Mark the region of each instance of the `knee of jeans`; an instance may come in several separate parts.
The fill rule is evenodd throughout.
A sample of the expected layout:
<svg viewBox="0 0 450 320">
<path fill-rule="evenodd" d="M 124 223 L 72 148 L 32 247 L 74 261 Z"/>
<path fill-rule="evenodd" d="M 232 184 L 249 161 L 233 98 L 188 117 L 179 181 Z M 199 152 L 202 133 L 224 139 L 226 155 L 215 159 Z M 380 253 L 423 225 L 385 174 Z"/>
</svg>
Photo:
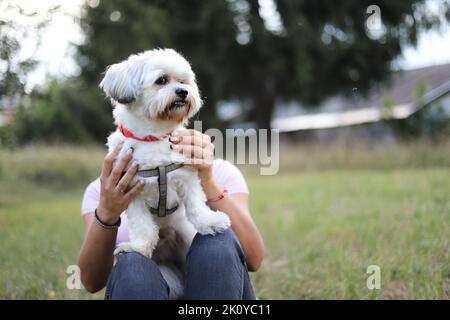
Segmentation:
<svg viewBox="0 0 450 320">
<path fill-rule="evenodd" d="M 207 242 L 213 241 L 222 243 L 226 245 L 239 246 L 240 248 L 240 245 L 235 234 L 231 228 L 229 228 L 220 233 L 216 233 L 215 235 L 202 235 L 198 233 L 195 236 L 193 240 L 192 245 L 198 245 Z"/>
<path fill-rule="evenodd" d="M 145 257 L 138 253 L 132 252 L 131 253 L 127 253 L 121 256 L 114 267 L 116 275 L 116 282 L 119 282 L 122 287 L 124 286 L 134 290 L 140 290 L 141 287 L 146 287 L 150 284 L 159 286 L 164 289 L 169 288 L 155 262 Z"/>
<path fill-rule="evenodd" d="M 203 235 L 197 234 L 194 239 L 188 254 L 188 257 L 196 256 L 202 259 L 218 259 L 227 263 L 237 261 L 243 262 L 243 254 L 238 241 L 233 232 L 228 228 L 225 232 L 214 235 Z"/>
<path fill-rule="evenodd" d="M 152 261 L 149 259 L 138 253 L 134 252 L 128 252 L 130 253 L 126 253 L 119 256 L 117 262 L 115 266 L 118 269 L 130 270 L 136 268 L 140 268 L 145 267 L 148 265 L 152 265 Z"/>
</svg>

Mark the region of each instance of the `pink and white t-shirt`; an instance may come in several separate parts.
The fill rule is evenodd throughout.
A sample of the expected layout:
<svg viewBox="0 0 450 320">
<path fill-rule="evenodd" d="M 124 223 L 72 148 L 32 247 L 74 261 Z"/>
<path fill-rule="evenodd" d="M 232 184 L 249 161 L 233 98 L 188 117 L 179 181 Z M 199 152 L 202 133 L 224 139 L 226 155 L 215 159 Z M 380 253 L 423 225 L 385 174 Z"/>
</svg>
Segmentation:
<svg viewBox="0 0 450 320">
<path fill-rule="evenodd" d="M 213 163 L 213 176 L 223 187 L 228 189 L 229 194 L 238 193 L 243 193 L 248 194 L 248 188 L 245 180 L 239 169 L 228 161 L 221 159 L 215 159 Z M 93 214 L 98 205 L 100 196 L 100 181 L 99 178 L 90 183 L 84 193 L 81 210 L 81 215 L 89 214 Z M 124 211 L 121 215 L 122 223 L 118 230 L 116 244 L 128 241 L 129 237 L 128 232 L 128 223 L 126 215 Z"/>
</svg>

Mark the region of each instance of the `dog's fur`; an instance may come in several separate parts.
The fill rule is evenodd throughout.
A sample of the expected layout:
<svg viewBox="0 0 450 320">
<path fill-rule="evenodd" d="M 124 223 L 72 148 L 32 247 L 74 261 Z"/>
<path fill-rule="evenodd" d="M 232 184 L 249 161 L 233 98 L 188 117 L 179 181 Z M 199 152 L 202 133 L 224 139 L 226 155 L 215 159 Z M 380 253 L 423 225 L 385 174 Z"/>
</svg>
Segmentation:
<svg viewBox="0 0 450 320">
<path fill-rule="evenodd" d="M 168 132 L 183 129 L 188 120 L 201 108 L 202 102 L 193 72 L 189 63 L 179 54 L 171 49 L 157 49 L 130 56 L 127 60 L 109 67 L 100 85 L 114 105 L 114 117 L 116 125 L 122 125 L 138 137 L 151 136 L 162 137 Z M 131 202 L 126 212 L 128 217 L 129 224 L 130 242 L 119 244 L 114 254 L 125 252 L 137 252 L 156 261 L 171 289 L 171 298 L 181 297 L 183 288 L 179 269 L 168 267 L 173 261 L 183 265 L 187 251 L 196 232 L 205 235 L 223 231 L 230 226 L 229 216 L 221 212 L 214 212 L 205 204 L 206 198 L 201 186 L 196 169 L 183 167 L 167 174 L 167 207 L 171 208 L 178 204 L 179 208 L 173 213 L 164 217 L 157 217 L 148 211 L 146 203 L 157 208 L 159 195 L 157 177 L 146 178 L 134 177 L 131 186 L 144 179 L 144 189 L 135 200 Z M 154 142 L 145 142 L 125 137 L 117 130 L 108 137 L 107 144 L 111 152 L 118 144 L 123 144 L 118 159 L 122 158 L 128 149 L 133 148 L 133 159 L 138 162 L 140 171 L 175 162 L 180 163 L 185 159 L 183 155 L 170 149 L 170 142 L 166 139 Z M 177 88 L 187 90 L 187 96 L 183 100 L 176 92 Z M 158 243 L 160 229 L 167 233 L 163 240 Z"/>
</svg>

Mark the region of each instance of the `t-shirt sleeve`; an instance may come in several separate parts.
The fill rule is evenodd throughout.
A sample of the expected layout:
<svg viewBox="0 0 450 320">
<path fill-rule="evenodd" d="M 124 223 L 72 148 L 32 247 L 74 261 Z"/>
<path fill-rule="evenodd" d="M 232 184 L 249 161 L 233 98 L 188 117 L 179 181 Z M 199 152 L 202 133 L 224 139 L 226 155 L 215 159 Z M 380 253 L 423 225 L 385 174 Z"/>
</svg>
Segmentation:
<svg viewBox="0 0 450 320">
<path fill-rule="evenodd" d="M 85 190 L 82 202 L 81 211 L 81 215 L 83 215 L 94 212 L 98 205 L 100 196 L 100 183 L 99 179 L 96 179 L 88 185 L 88 186 Z"/>
<path fill-rule="evenodd" d="M 213 174 L 216 179 L 224 188 L 228 189 L 229 194 L 238 193 L 244 193 L 249 194 L 248 187 L 244 177 L 239 169 L 234 165 L 228 161 L 220 159 L 215 161 L 213 168 Z"/>
</svg>

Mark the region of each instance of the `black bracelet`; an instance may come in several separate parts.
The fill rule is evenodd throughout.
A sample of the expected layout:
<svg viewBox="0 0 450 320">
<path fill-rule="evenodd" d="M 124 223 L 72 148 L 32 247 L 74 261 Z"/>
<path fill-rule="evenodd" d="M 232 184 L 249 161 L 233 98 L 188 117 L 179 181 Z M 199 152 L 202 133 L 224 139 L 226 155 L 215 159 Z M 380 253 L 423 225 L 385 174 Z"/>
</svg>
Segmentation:
<svg viewBox="0 0 450 320">
<path fill-rule="evenodd" d="M 114 224 L 107 224 L 101 221 L 97 214 L 97 209 L 95 209 L 94 214 L 94 218 L 96 223 L 102 227 L 106 229 L 113 229 L 118 228 L 121 224 L 121 218 L 119 217 L 118 221 Z"/>
</svg>

